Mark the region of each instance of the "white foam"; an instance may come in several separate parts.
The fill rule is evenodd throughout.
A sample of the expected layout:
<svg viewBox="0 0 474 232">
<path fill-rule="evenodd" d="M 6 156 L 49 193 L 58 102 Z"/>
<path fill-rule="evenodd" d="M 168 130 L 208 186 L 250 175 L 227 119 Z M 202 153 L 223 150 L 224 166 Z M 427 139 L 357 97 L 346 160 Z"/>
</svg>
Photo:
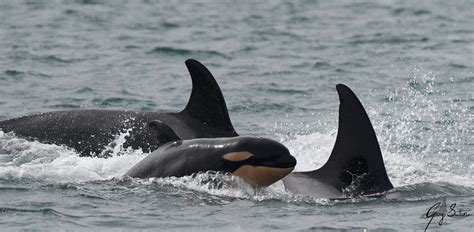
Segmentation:
<svg viewBox="0 0 474 232">
<path fill-rule="evenodd" d="M 45 144 L 33 141 L 33 142 L 18 138 L 13 135 L 1 133 L 0 138 L 1 153 L 0 174 L 0 178 L 26 178 L 52 182 L 78 182 L 110 179 L 114 177 L 120 177 L 130 168 L 146 156 L 141 151 L 125 150 L 116 150 L 116 154 L 121 152 L 127 155 L 114 155 L 108 159 L 93 157 L 81 157 L 73 151 L 64 147 L 60 146 Z"/>
<path fill-rule="evenodd" d="M 211 172 L 207 172 L 194 175 L 177 178 L 178 177 L 155 178 L 141 179 L 136 178 L 132 179 L 139 187 L 135 188 L 133 191 L 141 192 L 147 186 L 159 185 L 162 186 L 170 186 L 188 191 L 196 191 L 210 194 L 214 196 L 247 199 L 254 201 L 281 200 L 288 202 L 296 202 L 307 201 L 315 203 L 327 204 L 326 199 L 316 199 L 292 194 L 285 191 L 282 181 L 279 181 L 268 187 L 259 189 L 254 189 L 242 179 L 228 174 Z M 219 201 L 229 203 L 226 199 L 219 198 Z"/>
<path fill-rule="evenodd" d="M 177 177 L 154 178 L 142 179 L 134 178 L 133 181 L 143 185 L 152 185 L 156 184 L 164 186 L 172 186 L 178 188 L 185 188 L 185 189 L 208 193 L 213 195 L 243 198 L 247 198 L 254 193 L 253 189 L 241 179 L 224 173 L 217 173 L 210 171 L 212 172 L 200 173 L 191 176 Z"/>
</svg>

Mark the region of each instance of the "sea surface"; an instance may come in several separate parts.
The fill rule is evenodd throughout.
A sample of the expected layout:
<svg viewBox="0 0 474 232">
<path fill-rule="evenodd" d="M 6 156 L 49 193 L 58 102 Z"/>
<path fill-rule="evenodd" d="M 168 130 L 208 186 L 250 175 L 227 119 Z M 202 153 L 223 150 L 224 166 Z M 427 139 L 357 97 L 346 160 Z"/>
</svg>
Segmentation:
<svg viewBox="0 0 474 232">
<path fill-rule="evenodd" d="M 339 100 L 334 86 L 342 82 L 352 88 L 366 108 L 379 140 L 388 174 L 395 188 L 385 195 L 377 198 L 364 197 L 341 200 L 318 199 L 286 193 L 281 182 L 256 192 L 241 182 L 238 186 L 218 188 L 214 183 L 224 177 L 219 174 L 206 173 L 184 178 L 140 179 L 122 178 L 122 174 L 148 154 L 121 148 L 125 134 L 118 134 L 112 149 L 114 156 L 108 159 L 81 157 L 71 149 L 24 140 L 12 134 L 0 132 L 0 231 L 19 230 L 74 230 L 233 231 L 424 231 L 429 221 L 425 213 L 437 202 L 446 201 L 448 212 L 453 203 L 457 212 L 466 211 L 472 216 L 434 217 L 427 231 L 472 231 L 474 221 L 474 1 L 184 1 L 16 0 L 0 0 L 0 120 L 46 111 L 91 108 L 178 112 L 183 109 L 190 95 L 191 83 L 184 61 L 191 57 L 205 64 L 214 75 L 222 90 L 235 128 L 239 134 L 272 138 L 285 144 L 298 161 L 296 170 L 313 170 L 325 164 L 336 138 Z"/>
</svg>

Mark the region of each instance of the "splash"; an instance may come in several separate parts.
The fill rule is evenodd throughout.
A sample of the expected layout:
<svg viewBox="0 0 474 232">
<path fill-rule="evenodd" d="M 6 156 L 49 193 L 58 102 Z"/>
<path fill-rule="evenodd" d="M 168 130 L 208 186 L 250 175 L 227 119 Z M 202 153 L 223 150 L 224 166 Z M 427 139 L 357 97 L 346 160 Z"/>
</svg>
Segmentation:
<svg viewBox="0 0 474 232">
<path fill-rule="evenodd" d="M 107 158 L 128 154 L 135 152 L 142 152 L 141 148 L 137 151 L 135 151 L 130 147 L 125 148 L 124 145 L 126 142 L 126 138 L 130 136 L 130 132 L 132 131 L 132 128 L 128 128 L 130 129 L 125 130 L 125 132 L 117 134 L 114 138 L 112 142 L 110 142 L 98 156 L 98 157 Z"/>
<path fill-rule="evenodd" d="M 66 147 L 41 143 L 36 141 L 28 141 L 17 137 L 10 133 L 0 132 L 0 178 L 5 179 L 29 179 L 41 181 L 57 183 L 72 182 L 81 182 L 97 180 L 106 180 L 123 175 L 129 168 L 142 159 L 144 155 L 141 151 L 121 150 L 114 151 L 114 155 L 107 159 L 95 157 L 81 157 L 74 151 Z M 125 153 L 128 155 L 115 155 L 120 153 Z"/>
<path fill-rule="evenodd" d="M 469 128 L 472 123 L 472 115 L 466 105 L 454 104 L 456 97 L 450 96 L 438 88 L 440 82 L 433 73 L 423 71 L 419 68 L 415 68 L 405 86 L 388 93 L 383 104 L 377 103 L 376 107 L 372 104 L 364 103 L 379 140 L 388 175 L 395 187 L 427 183 L 437 183 L 441 182 L 469 187 L 474 185 L 472 147 L 467 140 L 472 136 Z M 296 171 L 314 170 L 322 166 L 327 160 L 332 150 L 337 132 L 337 128 L 323 128 L 324 131 L 303 135 L 298 135 L 294 138 L 283 142 L 298 160 Z"/>
<path fill-rule="evenodd" d="M 449 84 L 442 80 L 438 80 L 437 76 L 431 72 L 425 72 L 422 68 L 416 67 L 404 87 L 389 93 L 387 100 L 379 109 L 373 110 L 376 116 L 373 121 L 375 128 L 378 133 L 388 169 L 395 184 L 400 185 L 415 184 L 425 182 L 444 182 L 466 186 L 473 186 L 472 164 L 473 160 L 468 139 L 471 135 L 469 129 L 472 118 L 466 105 L 460 104 L 453 104 L 456 100 L 457 96 L 447 94 L 444 90 Z"/>
</svg>

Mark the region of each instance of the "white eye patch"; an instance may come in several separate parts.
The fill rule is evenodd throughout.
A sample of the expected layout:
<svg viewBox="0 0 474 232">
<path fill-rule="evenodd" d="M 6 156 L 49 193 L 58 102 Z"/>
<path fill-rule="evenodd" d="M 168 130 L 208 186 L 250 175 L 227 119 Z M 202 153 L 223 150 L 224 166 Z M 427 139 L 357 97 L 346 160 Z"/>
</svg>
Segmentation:
<svg viewBox="0 0 474 232">
<path fill-rule="evenodd" d="M 228 153 L 223 156 L 223 159 L 230 161 L 236 162 L 241 161 L 247 160 L 248 159 L 253 156 L 253 154 L 248 152 L 230 152 L 232 153 Z"/>
</svg>

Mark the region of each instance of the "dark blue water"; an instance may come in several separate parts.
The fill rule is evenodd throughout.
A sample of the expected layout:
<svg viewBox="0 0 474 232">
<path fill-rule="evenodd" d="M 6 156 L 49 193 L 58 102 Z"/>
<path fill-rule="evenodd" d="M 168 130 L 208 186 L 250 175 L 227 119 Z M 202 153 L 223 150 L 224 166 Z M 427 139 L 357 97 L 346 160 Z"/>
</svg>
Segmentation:
<svg viewBox="0 0 474 232">
<path fill-rule="evenodd" d="M 213 1 L 35 1 L 0 1 L 0 120 L 33 113 L 64 109 L 102 108 L 156 111 L 179 111 L 185 106 L 191 90 L 191 82 L 183 61 L 189 58 L 200 60 L 211 70 L 221 87 L 235 128 L 242 135 L 266 136 L 283 142 L 298 160 L 297 170 L 312 170 L 324 164 L 330 153 L 336 136 L 338 100 L 334 85 L 344 83 L 354 90 L 365 106 L 379 138 L 388 174 L 395 188 L 385 197 L 334 201 L 293 195 L 286 192 L 280 182 L 256 194 L 249 186 L 217 188 L 209 180 L 223 177 L 205 173 L 195 177 L 140 180 L 122 179 L 121 175 L 147 154 L 121 148 L 125 134 L 117 135 L 116 143 L 108 148 L 116 155 L 109 159 L 80 157 L 73 151 L 63 147 L 26 141 L 11 134 L 0 133 L 0 230 L 32 229 L 91 230 L 133 229 L 150 230 L 270 231 L 353 230 L 421 231 L 430 220 L 422 217 L 431 206 L 445 198 L 447 203 L 472 213 L 474 209 L 474 142 L 473 138 L 474 122 L 474 3 L 470 1 L 389 1 L 377 2 L 355 1 L 273 1 L 269 2 Z M 430 224 L 429 231 L 467 231 L 474 226 L 473 216 L 454 218 L 448 216 L 440 227 L 438 218 Z"/>
</svg>

